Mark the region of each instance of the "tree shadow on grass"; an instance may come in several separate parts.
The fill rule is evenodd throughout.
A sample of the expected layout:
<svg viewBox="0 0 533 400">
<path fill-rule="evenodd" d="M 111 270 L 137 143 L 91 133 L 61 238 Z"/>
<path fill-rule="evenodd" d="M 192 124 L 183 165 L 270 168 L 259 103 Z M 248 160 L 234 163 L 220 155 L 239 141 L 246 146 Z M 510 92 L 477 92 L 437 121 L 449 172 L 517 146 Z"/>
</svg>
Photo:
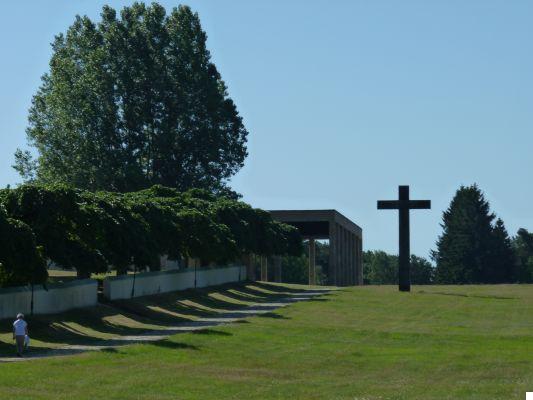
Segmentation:
<svg viewBox="0 0 533 400">
<path fill-rule="evenodd" d="M 255 281 L 251 283 L 251 286 L 254 286 L 261 289 L 279 293 L 284 294 L 296 293 L 300 293 L 305 291 L 308 289 L 302 288 L 292 288 L 290 287 L 277 285 L 273 283 L 271 283 Z"/>
<path fill-rule="evenodd" d="M 286 320 L 290 319 L 290 318 L 283 315 L 272 312 L 268 312 L 266 313 L 257 314 L 256 316 L 262 318 L 283 319 Z"/>
<path fill-rule="evenodd" d="M 230 318 L 252 316 L 235 311 L 247 309 L 252 312 L 254 307 L 259 311 L 268 311 L 278 308 L 274 305 L 262 304 L 272 302 L 290 303 L 297 300 L 290 297 L 295 294 L 312 301 L 328 301 L 312 297 L 313 290 L 295 289 L 258 282 L 240 282 L 216 287 L 184 291 L 117 301 L 106 302 L 95 307 L 73 310 L 55 315 L 28 316 L 30 336 L 38 342 L 62 345 L 93 344 L 121 336 L 135 336 L 160 327 L 171 327 L 180 324 L 202 324 L 201 318 Z M 4 338 L 0 342 L 0 355 L 11 356 L 14 352 L 14 345 L 7 339 L 11 333 L 12 320 L 0 321 L 0 332 Z M 40 354 L 51 352 L 63 354 L 71 354 L 79 351 L 72 349 L 59 350 L 52 347 L 32 348 Z M 269 312 L 258 315 L 264 318 L 288 319 L 278 314 Z M 249 321 L 240 319 L 232 322 L 249 323 Z M 206 320 L 205 324 L 212 324 Z"/>
<path fill-rule="evenodd" d="M 316 302 L 326 302 L 331 300 L 327 298 L 308 298 L 310 299 L 306 299 L 305 301 Z"/>
<path fill-rule="evenodd" d="M 114 347 L 111 347 L 107 348 L 102 348 L 100 351 L 104 353 L 116 354 L 119 353 L 118 349 Z"/>
<path fill-rule="evenodd" d="M 275 301 L 279 299 L 288 297 L 291 294 L 280 292 L 269 292 L 254 284 L 243 286 L 235 289 L 242 295 L 250 296 L 254 302 L 270 302 Z"/>
<path fill-rule="evenodd" d="M 101 340 L 107 336 L 134 335 L 144 332 L 148 329 L 141 326 L 137 327 L 120 324 L 120 321 L 128 320 L 132 323 L 144 324 L 151 322 L 136 316 L 106 305 L 97 306 L 68 311 L 60 314 L 29 316 L 26 319 L 28 323 L 30 337 L 34 340 L 46 343 L 65 344 L 73 344 L 92 343 Z M 0 334 L 11 334 L 11 324 L 3 320 L 0 324 Z M 111 321 L 116 318 L 116 323 Z"/>
<path fill-rule="evenodd" d="M 61 349 L 50 347 L 31 347 L 25 350 L 21 361 L 41 358 L 53 356 L 62 356 L 79 354 L 86 351 L 85 350 L 73 349 Z M 5 349 L 0 349 L 0 358 L 17 359 L 16 352 L 14 344 L 8 351 L 3 350 Z M 0 360 L 0 364 L 5 361 Z"/>
<path fill-rule="evenodd" d="M 197 346 L 188 344 L 180 342 L 176 342 L 169 340 L 159 340 L 161 341 L 156 341 L 148 343 L 147 344 L 151 346 L 159 347 L 167 349 L 182 350 L 194 350 L 196 351 L 201 349 Z"/>
<path fill-rule="evenodd" d="M 436 295 L 453 296 L 457 297 L 476 298 L 486 299 L 507 300 L 515 300 L 520 298 L 518 297 L 510 297 L 494 295 L 481 295 L 461 293 L 443 292 L 427 292 L 423 290 L 421 290 L 416 292 L 417 294 L 428 295 Z"/>
<path fill-rule="evenodd" d="M 264 300 L 264 297 L 257 296 L 250 293 L 247 293 L 241 290 L 241 288 L 232 288 L 228 289 L 218 292 L 222 295 L 236 301 L 244 303 L 239 306 L 244 307 L 251 303 L 255 303 Z"/>
<path fill-rule="evenodd" d="M 221 331 L 212 329 L 203 329 L 199 330 L 196 330 L 191 332 L 192 334 L 197 335 L 205 335 L 224 336 L 233 336 L 233 334 L 225 331 Z"/>
</svg>

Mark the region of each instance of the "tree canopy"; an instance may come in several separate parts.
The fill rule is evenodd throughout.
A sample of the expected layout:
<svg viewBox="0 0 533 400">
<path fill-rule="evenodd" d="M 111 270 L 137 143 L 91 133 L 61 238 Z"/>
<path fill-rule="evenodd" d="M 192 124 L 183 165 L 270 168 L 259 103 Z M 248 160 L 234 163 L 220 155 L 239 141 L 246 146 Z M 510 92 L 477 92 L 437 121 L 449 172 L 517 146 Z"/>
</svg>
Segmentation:
<svg viewBox="0 0 533 400">
<path fill-rule="evenodd" d="M 66 183 L 82 189 L 127 192 L 161 184 L 181 191 L 196 187 L 218 192 L 227 191 L 226 181 L 242 167 L 246 154 L 247 131 L 206 46 L 207 37 L 201 26 L 198 15 L 185 5 L 172 9 L 168 15 L 163 7 L 157 3 L 147 6 L 141 2 L 122 9 L 119 16 L 109 5 L 103 8 L 100 22 L 95 22 L 86 16 L 78 16 L 65 34 L 57 35 L 53 43 L 49 70 L 42 78 L 42 84 L 33 98 L 29 114 L 28 141 L 38 151 L 38 158 L 34 161 L 28 151 L 17 150 L 15 167 L 26 179 L 46 183 Z"/>
</svg>

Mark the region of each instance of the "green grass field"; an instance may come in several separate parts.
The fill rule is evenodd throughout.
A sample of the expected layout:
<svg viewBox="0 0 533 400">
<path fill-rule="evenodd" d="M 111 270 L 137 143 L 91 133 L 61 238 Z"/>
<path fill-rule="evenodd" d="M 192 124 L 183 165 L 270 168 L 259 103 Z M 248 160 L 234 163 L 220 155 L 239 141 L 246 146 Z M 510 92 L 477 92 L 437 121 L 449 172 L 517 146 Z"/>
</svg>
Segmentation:
<svg viewBox="0 0 533 400">
<path fill-rule="evenodd" d="M 399 293 L 391 286 L 348 288 L 307 302 L 298 303 L 266 315 L 249 318 L 243 322 L 194 333 L 180 334 L 156 343 L 121 347 L 115 351 L 91 352 L 73 356 L 0 364 L 0 398 L 37 399 L 389 399 L 525 399 L 525 391 L 533 391 L 533 285 L 500 285 L 496 286 L 415 286 L 412 293 Z M 66 314 L 60 318 L 40 317 L 30 321 L 34 328 L 33 335 L 38 345 L 43 347 L 109 337 L 171 323 L 175 320 L 189 320 L 205 314 L 214 315 L 224 309 L 236 309 L 253 301 L 268 301 L 283 295 L 292 288 L 258 284 L 245 286 L 230 286 L 215 290 L 158 296 Z M 0 352 L 5 355 L 10 348 L 7 328 L 2 330 Z"/>
</svg>

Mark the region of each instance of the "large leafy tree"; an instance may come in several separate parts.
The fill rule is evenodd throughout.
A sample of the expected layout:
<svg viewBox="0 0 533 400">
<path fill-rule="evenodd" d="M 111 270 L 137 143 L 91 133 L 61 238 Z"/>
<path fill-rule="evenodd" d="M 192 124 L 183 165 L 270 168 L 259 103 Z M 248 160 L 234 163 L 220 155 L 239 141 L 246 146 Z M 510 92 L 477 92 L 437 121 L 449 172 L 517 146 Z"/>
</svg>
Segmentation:
<svg viewBox="0 0 533 400">
<path fill-rule="evenodd" d="M 493 283 L 510 281 L 512 278 L 513 254 L 508 236 L 501 219 L 494 223 L 495 216 L 490 210 L 490 206 L 481 190 L 475 185 L 466 187 L 462 185 L 456 193 L 449 207 L 443 214 L 442 233 L 437 242 L 437 250 L 433 252 L 433 257 L 436 263 L 436 280 L 440 283 Z"/>
<path fill-rule="evenodd" d="M 91 190 L 132 191 L 159 184 L 183 190 L 199 187 L 218 192 L 226 190 L 225 182 L 242 167 L 246 154 L 247 132 L 206 47 L 207 36 L 201 27 L 198 15 L 185 6 L 176 7 L 167 15 L 165 9 L 156 3 L 148 7 L 142 3 L 135 3 L 118 13 L 108 6 L 103 8 L 100 22 L 96 23 L 87 17 L 77 17 L 66 33 L 58 35 L 54 40 L 49 72 L 42 77 L 42 84 L 33 99 L 29 114 L 28 140 L 38 151 L 38 159 L 32 160 L 28 152 L 17 150 L 15 168 L 27 179 L 35 179 L 44 183 L 59 182 Z"/>
</svg>

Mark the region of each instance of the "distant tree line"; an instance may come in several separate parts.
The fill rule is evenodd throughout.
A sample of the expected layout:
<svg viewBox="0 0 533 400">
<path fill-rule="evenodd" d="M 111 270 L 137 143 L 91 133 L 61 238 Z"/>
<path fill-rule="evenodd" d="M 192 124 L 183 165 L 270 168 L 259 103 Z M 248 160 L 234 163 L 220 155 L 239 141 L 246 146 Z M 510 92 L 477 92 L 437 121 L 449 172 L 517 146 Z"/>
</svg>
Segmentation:
<svg viewBox="0 0 533 400">
<path fill-rule="evenodd" d="M 363 279 L 365 284 L 398 284 L 398 256 L 389 254 L 383 251 L 363 251 Z M 413 255 L 411 255 L 410 264 L 411 262 L 411 282 L 414 284 L 430 284 L 434 283 L 435 273 L 435 268 L 427 259 Z"/>
<path fill-rule="evenodd" d="M 13 189 L 0 190 L 0 286 L 10 286 L 44 282 L 47 278 L 46 261 L 51 261 L 64 268 L 77 270 L 79 277 L 88 277 L 92 273 L 105 272 L 112 268 L 122 275 L 129 270 L 160 269 L 160 256 L 167 255 L 172 259 L 187 257 L 200 259 L 203 265 L 233 261 L 246 254 L 299 256 L 302 251 L 301 238 L 296 228 L 274 221 L 268 212 L 254 208 L 243 202 L 224 197 L 218 197 L 205 190 L 195 189 L 183 192 L 161 186 L 124 194 L 109 192 L 91 192 L 62 185 L 26 185 Z"/>
<path fill-rule="evenodd" d="M 309 241 L 307 240 L 303 242 L 303 250 L 302 254 L 296 257 L 289 255 L 282 257 L 282 281 L 288 283 L 307 284 L 309 281 Z M 329 250 L 329 244 L 315 240 L 315 255 L 316 277 L 316 281 L 318 285 L 328 285 Z"/>
</svg>

